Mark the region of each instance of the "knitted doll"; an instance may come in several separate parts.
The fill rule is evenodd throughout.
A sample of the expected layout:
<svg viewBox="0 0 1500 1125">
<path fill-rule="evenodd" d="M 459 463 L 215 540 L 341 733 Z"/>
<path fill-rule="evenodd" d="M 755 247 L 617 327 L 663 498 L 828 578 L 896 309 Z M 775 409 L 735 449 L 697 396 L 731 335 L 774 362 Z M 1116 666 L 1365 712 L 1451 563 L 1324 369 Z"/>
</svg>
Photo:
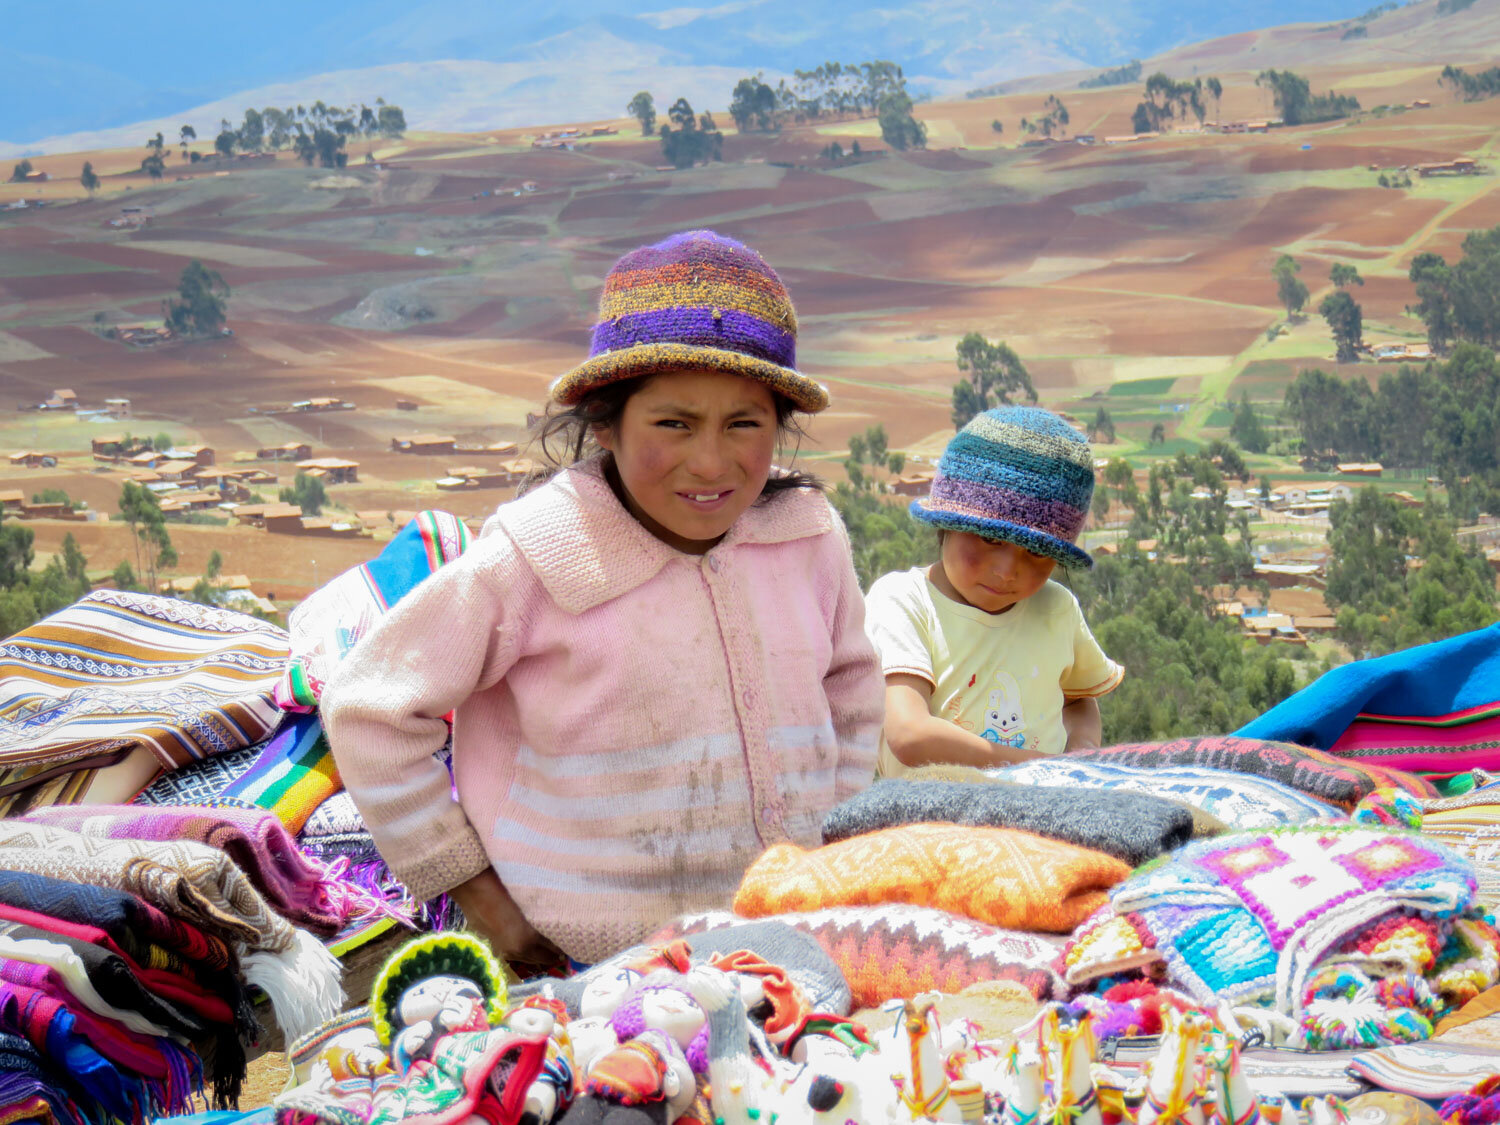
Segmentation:
<svg viewBox="0 0 1500 1125">
<path fill-rule="evenodd" d="M 506 997 L 503 973 L 486 945 L 475 936 L 457 931 L 420 936 L 399 949 L 381 969 L 371 990 L 371 1018 L 378 1040 L 390 1048 L 392 1062 L 402 1074 L 425 1059 L 441 1036 L 458 1031 L 485 1030 L 500 1020 Z"/>
<path fill-rule="evenodd" d="M 611 1025 L 622 1043 L 635 1038 L 649 1029 L 665 1033 L 682 1049 L 694 1074 L 700 1075 L 708 1073 L 707 1055 L 709 1038 L 707 1016 L 691 994 L 675 983 L 645 983 L 631 993 L 613 1014 Z"/>
</svg>

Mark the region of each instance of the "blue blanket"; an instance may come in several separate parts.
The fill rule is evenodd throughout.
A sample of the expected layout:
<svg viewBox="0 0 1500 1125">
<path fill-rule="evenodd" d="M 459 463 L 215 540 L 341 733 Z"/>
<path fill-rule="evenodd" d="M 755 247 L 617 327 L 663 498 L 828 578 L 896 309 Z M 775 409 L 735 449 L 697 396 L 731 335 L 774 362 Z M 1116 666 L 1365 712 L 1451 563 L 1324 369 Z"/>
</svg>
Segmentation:
<svg viewBox="0 0 1500 1125">
<path fill-rule="evenodd" d="M 1500 700 L 1500 623 L 1487 628 L 1426 645 L 1337 667 L 1234 733 L 1242 737 L 1292 742 L 1325 750 L 1330 748 L 1362 711 L 1391 716 L 1440 717 Z"/>
</svg>

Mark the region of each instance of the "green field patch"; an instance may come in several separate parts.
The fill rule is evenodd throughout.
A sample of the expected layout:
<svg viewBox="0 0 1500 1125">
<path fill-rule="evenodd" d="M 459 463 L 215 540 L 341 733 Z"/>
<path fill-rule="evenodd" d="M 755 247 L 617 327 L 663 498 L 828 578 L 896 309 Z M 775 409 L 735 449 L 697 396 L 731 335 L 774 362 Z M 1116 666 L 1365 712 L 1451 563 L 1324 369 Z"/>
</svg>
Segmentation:
<svg viewBox="0 0 1500 1125">
<path fill-rule="evenodd" d="M 1107 392 L 1109 396 L 1162 396 L 1168 393 L 1176 381 L 1177 376 L 1166 376 L 1112 383 Z"/>
<path fill-rule="evenodd" d="M 0 256 L 0 277 L 17 278 L 28 277 L 61 276 L 83 273 L 116 272 L 126 271 L 126 267 L 92 261 L 69 255 L 42 250 L 33 252 L 6 253 Z"/>
<path fill-rule="evenodd" d="M 1221 406 L 1212 410 L 1203 421 L 1203 426 L 1213 428 L 1227 428 L 1233 423 L 1234 412 Z"/>
</svg>

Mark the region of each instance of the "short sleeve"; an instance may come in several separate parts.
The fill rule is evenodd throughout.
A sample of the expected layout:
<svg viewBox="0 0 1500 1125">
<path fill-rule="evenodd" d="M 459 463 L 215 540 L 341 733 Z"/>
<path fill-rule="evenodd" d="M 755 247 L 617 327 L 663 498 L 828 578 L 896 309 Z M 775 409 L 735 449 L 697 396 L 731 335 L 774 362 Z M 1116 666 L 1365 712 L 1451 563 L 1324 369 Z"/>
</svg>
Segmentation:
<svg viewBox="0 0 1500 1125">
<path fill-rule="evenodd" d="M 866 597 L 866 631 L 878 654 L 883 675 L 904 674 L 915 675 L 936 686 L 931 643 L 932 623 L 930 606 L 924 605 L 925 597 L 919 583 L 926 581 L 921 569 L 885 575 L 874 583 Z"/>
<path fill-rule="evenodd" d="M 1072 662 L 1064 671 L 1060 681 L 1064 697 L 1071 699 L 1102 696 L 1115 689 L 1123 679 L 1124 669 L 1105 654 L 1089 628 L 1075 599 L 1070 597 L 1071 615 L 1073 619 Z"/>
</svg>

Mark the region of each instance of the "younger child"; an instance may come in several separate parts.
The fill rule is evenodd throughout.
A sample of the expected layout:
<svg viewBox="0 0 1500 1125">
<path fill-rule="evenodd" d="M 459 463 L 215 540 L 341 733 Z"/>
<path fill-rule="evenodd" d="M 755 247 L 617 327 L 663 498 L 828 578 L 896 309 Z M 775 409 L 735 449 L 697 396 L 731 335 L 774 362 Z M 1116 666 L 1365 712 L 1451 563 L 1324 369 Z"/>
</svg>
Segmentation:
<svg viewBox="0 0 1500 1125">
<path fill-rule="evenodd" d="M 942 558 L 936 564 L 882 576 L 867 595 L 867 629 L 878 650 L 886 680 L 886 709 L 879 765 L 881 776 L 897 776 L 916 766 L 944 763 L 991 767 L 1097 744 L 1102 730 L 1097 698 L 1117 687 L 1124 670 L 1105 656 L 1086 624 L 1074 594 L 1050 579 L 1056 564 L 1092 567 L 1092 558 L 1074 544 L 1090 506 L 1094 484 L 1092 454 L 1084 438 L 1053 413 L 1034 407 L 1002 407 L 980 414 L 952 439 L 941 457 L 928 497 L 911 504 L 911 515 L 938 528 Z"/>
</svg>

